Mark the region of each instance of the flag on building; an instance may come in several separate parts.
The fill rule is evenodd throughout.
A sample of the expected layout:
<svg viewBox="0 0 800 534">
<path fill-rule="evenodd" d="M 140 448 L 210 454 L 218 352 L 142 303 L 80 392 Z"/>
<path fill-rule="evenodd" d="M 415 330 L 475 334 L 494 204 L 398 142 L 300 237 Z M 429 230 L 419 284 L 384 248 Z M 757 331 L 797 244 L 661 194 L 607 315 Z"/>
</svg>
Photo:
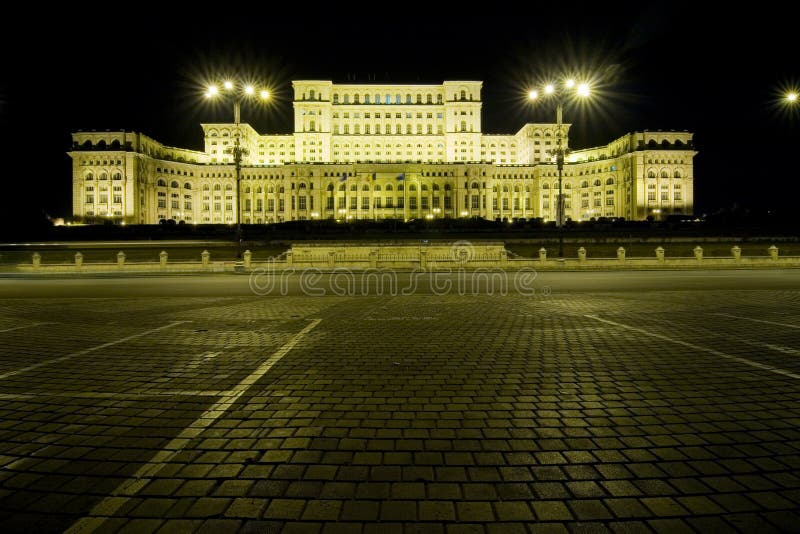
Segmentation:
<svg viewBox="0 0 800 534">
<path fill-rule="evenodd" d="M 398 175 L 396 179 L 399 181 L 403 181 L 405 178 L 405 173 L 402 173 Z"/>
<path fill-rule="evenodd" d="M 347 177 L 347 172 L 343 173 L 339 180 L 341 182 L 342 182 L 346 181 Z"/>
</svg>

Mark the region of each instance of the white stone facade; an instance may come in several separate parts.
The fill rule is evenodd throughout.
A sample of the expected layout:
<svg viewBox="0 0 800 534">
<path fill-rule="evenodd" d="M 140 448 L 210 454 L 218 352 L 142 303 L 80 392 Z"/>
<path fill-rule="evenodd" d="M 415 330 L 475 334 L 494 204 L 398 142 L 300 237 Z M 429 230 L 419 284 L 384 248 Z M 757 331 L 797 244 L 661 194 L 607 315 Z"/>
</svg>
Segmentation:
<svg viewBox="0 0 800 534">
<path fill-rule="evenodd" d="M 481 133 L 481 82 L 457 81 L 434 85 L 341 85 L 326 81 L 295 81 L 294 86 L 295 133 L 288 135 L 262 135 L 246 124 L 204 124 L 205 148 L 203 152 L 167 147 L 142 134 L 131 132 L 77 132 L 73 134 L 73 217 L 86 220 L 110 219 L 133 224 L 153 224 L 168 218 L 194 224 L 264 223 L 308 219 L 356 219 L 474 217 L 492 219 L 541 218 L 549 221 L 556 218 L 557 170 L 551 151 L 556 145 L 556 124 L 526 124 L 513 135 L 489 135 Z M 576 221 L 600 217 L 661 218 L 672 213 L 691 214 L 693 209 L 693 145 L 691 132 L 642 131 L 627 134 L 603 146 L 572 151 L 567 157 L 562 180 L 566 217 Z M 238 183 L 230 149 L 237 134 L 246 150 Z M 569 124 L 563 125 L 564 145 L 568 146 Z"/>
</svg>

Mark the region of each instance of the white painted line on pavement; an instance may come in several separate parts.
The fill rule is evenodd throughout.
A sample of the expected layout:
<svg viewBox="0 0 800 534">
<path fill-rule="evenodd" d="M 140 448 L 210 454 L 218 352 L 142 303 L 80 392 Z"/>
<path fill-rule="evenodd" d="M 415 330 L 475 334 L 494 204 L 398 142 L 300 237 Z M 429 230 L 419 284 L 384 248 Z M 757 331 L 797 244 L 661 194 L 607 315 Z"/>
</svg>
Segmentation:
<svg viewBox="0 0 800 534">
<path fill-rule="evenodd" d="M 71 353 L 67 355 L 47 360 L 19 369 L 0 374 L 0 380 L 51 364 L 60 362 L 74 357 L 83 355 L 105 348 L 112 346 L 175 326 L 188 321 L 176 321 L 166 325 L 129 336 L 123 338 L 115 341 L 105 343 L 97 346 Z"/>
<path fill-rule="evenodd" d="M 18 330 L 27 328 L 31 328 L 37 326 L 48 324 L 54 324 L 56 323 L 46 322 L 40 322 L 36 323 L 33 323 L 33 324 L 14 327 L 1 330 L 0 329 L 0 333 L 3 333 Z"/>
<path fill-rule="evenodd" d="M 676 339 L 660 334 L 652 332 L 625 324 L 601 318 L 595 315 L 585 314 L 584 316 L 598 321 L 613 325 L 659 339 L 708 353 L 756 368 L 796 379 L 800 379 L 800 375 L 781 369 L 747 359 L 731 355 L 717 350 Z"/>
<path fill-rule="evenodd" d="M 87 517 L 82 518 L 65 531 L 65 534 L 76 534 L 99 531 L 106 519 L 118 511 L 131 497 L 135 495 L 157 475 L 159 471 L 189 444 L 191 439 L 198 436 L 232 407 L 245 392 L 260 379 L 281 359 L 294 348 L 301 338 L 320 323 L 322 319 L 315 319 L 295 335 L 231 390 L 172 440 L 111 493 L 91 509 Z"/>
<path fill-rule="evenodd" d="M 726 317 L 750 321 L 787 327 L 789 328 L 800 329 L 800 325 L 797 325 L 785 323 L 781 323 L 767 320 L 744 317 L 738 316 L 722 313 L 713 313 L 712 315 L 722 316 Z"/>
</svg>

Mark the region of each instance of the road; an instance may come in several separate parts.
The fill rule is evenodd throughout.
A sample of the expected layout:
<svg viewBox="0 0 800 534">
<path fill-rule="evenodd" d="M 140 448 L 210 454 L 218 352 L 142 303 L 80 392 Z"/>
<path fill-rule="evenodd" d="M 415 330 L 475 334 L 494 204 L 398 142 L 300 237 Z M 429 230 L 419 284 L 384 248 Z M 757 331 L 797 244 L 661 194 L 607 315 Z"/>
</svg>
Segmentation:
<svg viewBox="0 0 800 534">
<path fill-rule="evenodd" d="M 70 298 L 145 297 L 199 297 L 276 295 L 340 295 L 344 293 L 362 296 L 399 293 L 434 294 L 440 293 L 483 294 L 533 293 L 611 292 L 746 290 L 785 290 L 800 289 L 800 270 L 752 270 L 589 272 L 542 272 L 462 271 L 433 273 L 380 271 L 365 274 L 343 270 L 331 274 L 309 269 L 285 273 L 256 272 L 251 275 L 201 275 L 120 277 L 116 275 L 101 277 L 81 276 L 49 277 L 0 277 L 0 298 L 39 298 L 62 297 Z"/>
<path fill-rule="evenodd" d="M 370 280 L 344 273 L 251 277 L 243 275 L 120 278 L 0 279 L 0 529 L 7 532 L 336 532 L 536 532 L 540 530 L 673 532 L 797 531 L 800 496 L 800 271 L 696 271 L 686 272 L 562 273 L 420 276 L 407 273 Z"/>
</svg>

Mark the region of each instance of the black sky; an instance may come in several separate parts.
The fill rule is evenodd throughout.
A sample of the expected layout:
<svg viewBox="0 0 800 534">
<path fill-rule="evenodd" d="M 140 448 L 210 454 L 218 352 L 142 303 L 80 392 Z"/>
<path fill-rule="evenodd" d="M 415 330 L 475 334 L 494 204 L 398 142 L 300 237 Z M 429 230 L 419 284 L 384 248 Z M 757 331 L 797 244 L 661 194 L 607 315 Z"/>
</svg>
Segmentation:
<svg viewBox="0 0 800 534">
<path fill-rule="evenodd" d="M 56 23 L 53 28 L 29 22 L 38 14 L 32 13 L 19 21 L 23 37 L 12 37 L 6 20 L 0 69 L 0 120 L 2 125 L 3 183 L 22 183 L 18 192 L 3 197 L 2 216 L 20 219 L 43 211 L 59 217 L 70 213 L 70 132 L 80 129 L 124 129 L 140 131 L 168 145 L 202 149 L 200 122 L 230 121 L 229 108 L 211 109 L 200 99 L 201 82 L 216 73 L 237 73 L 266 80 L 279 98 L 268 109 L 244 108 L 242 118 L 261 132 L 291 132 L 290 80 L 301 79 L 389 83 L 474 79 L 484 81 L 483 130 L 488 133 L 513 133 L 527 120 L 553 121 L 553 110 L 545 106 L 533 109 L 524 102 L 525 88 L 533 81 L 568 70 L 592 72 L 600 97 L 593 109 L 567 109 L 565 120 L 572 122 L 571 145 L 578 148 L 606 142 L 629 131 L 647 129 L 686 129 L 696 133 L 696 210 L 699 214 L 737 206 L 761 209 L 788 209 L 800 191 L 795 155 L 800 135 L 800 115 L 775 106 L 780 89 L 800 82 L 796 22 L 786 6 L 764 4 L 749 10 L 721 9 L 713 17 L 695 15 L 696 3 L 595 3 L 593 7 L 562 3 L 556 7 L 534 4 L 524 11 L 501 4 L 492 12 L 445 5 L 445 14 L 428 14 L 424 4 L 343 4 L 331 15 L 308 5 L 287 6 L 293 13 L 278 15 L 273 8 L 241 5 L 235 17 L 200 8 L 181 15 L 160 15 L 157 7 L 134 4 L 73 4 L 49 15 Z"/>
</svg>

